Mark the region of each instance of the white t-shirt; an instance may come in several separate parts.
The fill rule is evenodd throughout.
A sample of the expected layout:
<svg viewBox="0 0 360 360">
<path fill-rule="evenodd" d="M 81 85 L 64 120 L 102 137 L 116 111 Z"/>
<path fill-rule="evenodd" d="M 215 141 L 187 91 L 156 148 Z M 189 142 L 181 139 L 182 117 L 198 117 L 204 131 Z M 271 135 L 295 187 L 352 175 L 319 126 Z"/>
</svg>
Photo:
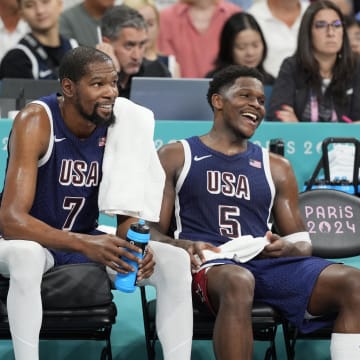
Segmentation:
<svg viewBox="0 0 360 360">
<path fill-rule="evenodd" d="M 1 18 L 0 19 L 0 40 L 1 38 L 0 45 L 0 61 L 7 52 L 16 45 L 23 36 L 30 31 L 28 25 L 25 21 L 21 19 L 18 23 L 17 27 L 13 32 L 9 32 L 5 27 L 3 22 Z"/>
<path fill-rule="evenodd" d="M 281 21 L 273 17 L 266 0 L 257 2 L 249 8 L 248 12 L 253 15 L 259 24 L 263 32 L 268 49 L 267 57 L 264 63 L 264 66 L 267 71 L 275 77 L 277 77 L 282 62 L 285 58 L 293 55 L 296 49 L 298 32 L 302 16 L 309 4 L 309 1 L 300 1 L 301 7 L 301 14 L 291 28 Z"/>
</svg>

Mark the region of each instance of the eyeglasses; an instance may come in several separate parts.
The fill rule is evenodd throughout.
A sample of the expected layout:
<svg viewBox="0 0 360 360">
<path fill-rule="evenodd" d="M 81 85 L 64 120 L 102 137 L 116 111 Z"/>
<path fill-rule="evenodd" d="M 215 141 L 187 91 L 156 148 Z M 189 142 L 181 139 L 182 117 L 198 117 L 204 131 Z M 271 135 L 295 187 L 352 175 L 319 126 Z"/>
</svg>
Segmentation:
<svg viewBox="0 0 360 360">
<path fill-rule="evenodd" d="M 314 24 L 315 29 L 322 29 L 329 30 L 330 28 L 330 26 L 333 30 L 337 30 L 343 27 L 341 20 L 334 20 L 333 22 L 329 23 L 327 21 L 319 20 L 317 21 L 315 21 Z"/>
</svg>

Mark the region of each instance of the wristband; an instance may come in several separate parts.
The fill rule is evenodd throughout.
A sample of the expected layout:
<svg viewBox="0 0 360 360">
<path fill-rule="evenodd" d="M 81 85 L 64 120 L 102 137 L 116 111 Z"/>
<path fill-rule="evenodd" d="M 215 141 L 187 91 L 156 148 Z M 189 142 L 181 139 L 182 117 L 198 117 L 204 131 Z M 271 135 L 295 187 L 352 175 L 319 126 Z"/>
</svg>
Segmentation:
<svg viewBox="0 0 360 360">
<path fill-rule="evenodd" d="M 285 236 L 282 237 L 283 240 L 288 241 L 292 243 L 303 241 L 307 242 L 311 244 L 311 239 L 309 233 L 306 231 L 302 231 L 304 232 L 298 232 Z"/>
</svg>

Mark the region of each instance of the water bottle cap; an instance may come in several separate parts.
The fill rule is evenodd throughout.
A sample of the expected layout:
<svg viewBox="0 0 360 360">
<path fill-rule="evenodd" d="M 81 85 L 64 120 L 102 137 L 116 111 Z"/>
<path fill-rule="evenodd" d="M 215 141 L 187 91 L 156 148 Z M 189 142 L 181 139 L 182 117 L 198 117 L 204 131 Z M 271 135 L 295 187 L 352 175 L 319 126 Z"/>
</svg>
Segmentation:
<svg viewBox="0 0 360 360">
<path fill-rule="evenodd" d="M 147 243 L 150 239 L 150 230 L 149 226 L 146 225 L 144 220 L 141 219 L 136 223 L 131 224 L 129 231 L 128 229 L 127 237 L 128 239 L 133 240 L 138 242 Z"/>
<path fill-rule="evenodd" d="M 150 236 L 149 232 L 143 233 L 136 231 L 135 231 L 131 228 L 130 228 L 127 233 L 127 238 L 134 241 L 142 243 L 146 243 L 149 241 L 150 237 Z"/>
</svg>

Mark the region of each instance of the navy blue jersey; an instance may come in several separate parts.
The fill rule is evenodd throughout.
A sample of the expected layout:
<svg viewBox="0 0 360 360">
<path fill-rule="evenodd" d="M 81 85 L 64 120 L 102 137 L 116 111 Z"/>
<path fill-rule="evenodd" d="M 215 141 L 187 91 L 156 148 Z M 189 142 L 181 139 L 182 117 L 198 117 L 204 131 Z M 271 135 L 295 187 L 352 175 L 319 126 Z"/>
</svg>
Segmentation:
<svg viewBox="0 0 360 360">
<path fill-rule="evenodd" d="M 204 145 L 197 136 L 182 141 L 185 157 L 184 165 L 176 185 L 176 191 L 174 231 L 174 238 L 208 241 L 218 246 L 232 239 L 243 235 L 264 236 L 270 227 L 270 216 L 275 190 L 270 171 L 268 151 L 250 142 L 247 149 L 244 153 L 228 156 L 211 149 Z"/>
<path fill-rule="evenodd" d="M 67 128 L 61 115 L 56 95 L 40 98 L 36 103 L 42 105 L 47 111 L 51 126 L 51 131 L 48 150 L 38 163 L 38 174 L 34 201 L 30 214 L 55 228 L 83 233 L 88 233 L 96 229 L 99 212 L 98 207 L 98 190 L 102 173 L 102 164 L 107 127 L 98 127 L 87 139 L 79 139 Z"/>
</svg>

